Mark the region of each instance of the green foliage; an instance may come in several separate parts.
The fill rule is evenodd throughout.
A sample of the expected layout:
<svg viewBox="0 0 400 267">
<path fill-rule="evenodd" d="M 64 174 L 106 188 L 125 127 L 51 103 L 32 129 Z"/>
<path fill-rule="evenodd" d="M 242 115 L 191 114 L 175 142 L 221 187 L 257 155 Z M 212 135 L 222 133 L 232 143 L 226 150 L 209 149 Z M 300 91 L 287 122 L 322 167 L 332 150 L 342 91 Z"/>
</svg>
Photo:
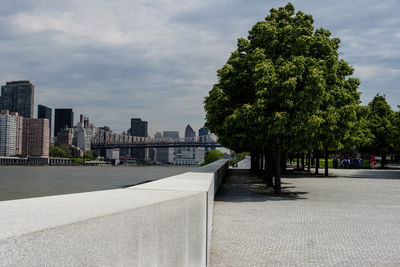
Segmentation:
<svg viewBox="0 0 400 267">
<path fill-rule="evenodd" d="M 52 146 L 49 151 L 49 155 L 52 157 L 69 158 L 72 156 L 70 151 L 68 147 L 69 146 L 63 145 L 59 146 Z"/>
<path fill-rule="evenodd" d="M 370 169 L 371 167 L 371 161 L 369 160 L 364 159 L 362 162 L 362 168 L 366 169 Z"/>
<path fill-rule="evenodd" d="M 394 117 L 394 129 L 392 135 L 392 141 L 395 152 L 400 154 L 400 110 L 397 111 L 395 112 Z M 397 107 L 400 109 L 400 105 Z"/>
<path fill-rule="evenodd" d="M 224 157 L 224 153 L 218 150 L 210 150 L 205 153 L 205 155 L 204 162 L 200 165 L 206 165 L 213 162 L 218 160 Z"/>
<path fill-rule="evenodd" d="M 73 157 L 75 158 L 70 158 L 75 162 L 73 163 L 77 164 L 81 163 L 85 161 L 85 159 L 83 158 Z"/>
<path fill-rule="evenodd" d="M 396 145 L 396 115 L 395 113 L 388 104 L 384 95 L 377 94 L 374 98 L 368 105 L 369 110 L 368 115 L 368 120 L 366 124 L 367 127 L 370 132 L 371 141 L 363 146 L 361 150 L 377 154 L 385 154 L 394 152 Z"/>
<path fill-rule="evenodd" d="M 91 150 L 89 150 L 84 153 L 84 158 L 88 160 L 98 159 L 97 158 L 97 154 Z"/>
<path fill-rule="evenodd" d="M 320 149 L 325 145 L 337 148 L 343 147 L 346 142 L 350 142 L 351 132 L 362 127 L 357 122 L 359 96 L 357 89 L 360 83 L 358 79 L 352 78 L 353 68 L 338 56 L 339 39 L 330 37 L 330 32 L 325 29 L 314 29 L 312 16 L 301 12 L 296 13 L 293 5 L 289 3 L 284 8 L 272 9 L 266 19 L 255 24 L 250 31 L 247 39 L 239 38 L 237 45 L 237 49 L 233 52 L 227 62 L 218 72 L 218 81 L 205 99 L 206 127 L 218 136 L 218 141 L 226 147 L 239 152 L 256 150 L 260 151 L 274 147 L 288 151 L 307 151 Z"/>
<path fill-rule="evenodd" d="M 248 155 L 250 154 L 247 152 L 237 153 L 233 152 L 232 151 L 231 156 L 235 158 L 235 159 L 230 161 L 230 165 L 236 164 L 237 163 L 241 161 Z"/>
</svg>

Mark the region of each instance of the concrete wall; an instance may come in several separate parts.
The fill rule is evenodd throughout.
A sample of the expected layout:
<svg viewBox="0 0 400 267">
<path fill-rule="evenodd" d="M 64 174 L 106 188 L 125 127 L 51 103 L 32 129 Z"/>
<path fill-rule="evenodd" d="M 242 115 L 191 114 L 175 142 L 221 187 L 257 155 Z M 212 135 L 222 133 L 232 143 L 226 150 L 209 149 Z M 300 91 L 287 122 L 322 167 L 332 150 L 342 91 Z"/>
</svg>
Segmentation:
<svg viewBox="0 0 400 267">
<path fill-rule="evenodd" d="M 17 200 L 0 202 L 0 266 L 206 266 L 209 260 L 209 250 L 212 220 L 212 209 L 215 193 L 228 166 L 227 160 L 221 160 L 191 172 L 124 189 L 102 191 Z"/>
</svg>

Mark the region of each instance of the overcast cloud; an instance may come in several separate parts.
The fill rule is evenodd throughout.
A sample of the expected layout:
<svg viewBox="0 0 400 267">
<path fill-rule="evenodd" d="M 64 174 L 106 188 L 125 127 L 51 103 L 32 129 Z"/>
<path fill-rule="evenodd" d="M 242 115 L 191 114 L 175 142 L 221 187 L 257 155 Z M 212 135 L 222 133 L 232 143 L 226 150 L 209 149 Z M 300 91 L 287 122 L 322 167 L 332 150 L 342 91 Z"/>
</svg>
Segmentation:
<svg viewBox="0 0 400 267">
<path fill-rule="evenodd" d="M 216 81 L 216 70 L 222 66 L 235 48 L 237 38 L 246 36 L 252 26 L 267 15 L 270 9 L 285 5 L 287 1 L 254 1 L 226 0 L 180 1 L 168 0 L 164 1 L 96 0 L 89 1 L 75 0 L 56 1 L 52 0 L 2 0 L 0 4 L 0 82 L 23 79 L 31 80 L 36 85 L 35 105 L 42 104 L 53 108 L 72 107 L 77 118 L 80 113 L 87 114 L 97 126 L 107 125 L 117 132 L 121 132 L 130 127 L 130 117 L 140 117 L 149 122 L 149 132 L 168 130 L 183 130 L 188 123 L 197 129 L 204 124 L 203 99 Z M 392 1 L 360 0 L 356 1 L 340 0 L 334 1 L 301 0 L 292 2 L 297 9 L 313 15 L 316 27 L 325 27 L 342 40 L 340 51 L 341 57 L 355 67 L 355 76 L 361 79 L 362 100 L 365 105 L 378 93 L 385 94 L 393 108 L 400 104 L 400 47 L 400 20 L 398 14 L 400 2 Z"/>
</svg>

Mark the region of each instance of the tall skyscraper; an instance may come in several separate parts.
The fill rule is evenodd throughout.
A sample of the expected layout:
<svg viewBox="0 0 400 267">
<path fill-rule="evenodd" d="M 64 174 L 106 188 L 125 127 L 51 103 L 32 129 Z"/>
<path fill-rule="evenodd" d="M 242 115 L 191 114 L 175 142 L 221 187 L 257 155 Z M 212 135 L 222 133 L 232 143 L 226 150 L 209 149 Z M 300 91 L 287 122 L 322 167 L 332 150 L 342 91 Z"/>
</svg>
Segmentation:
<svg viewBox="0 0 400 267">
<path fill-rule="evenodd" d="M 200 136 L 204 136 L 209 135 L 209 134 L 208 130 L 204 128 L 200 128 L 198 132 L 199 137 Z"/>
<path fill-rule="evenodd" d="M 29 81 L 14 81 L 10 82 L 6 82 L 6 85 L 1 86 L 0 110 L 7 110 L 11 112 L 18 112 L 19 116 L 26 118 L 33 118 L 34 102 L 34 85 Z"/>
<path fill-rule="evenodd" d="M 188 138 L 194 138 L 196 136 L 195 132 L 190 125 L 187 125 L 186 129 L 185 130 L 185 139 Z"/>
<path fill-rule="evenodd" d="M 148 123 L 147 121 L 143 121 L 139 118 L 132 118 L 131 121 L 131 136 L 146 137 L 148 137 Z"/>
<path fill-rule="evenodd" d="M 144 137 L 148 137 L 148 123 L 147 121 L 143 121 L 139 118 L 132 118 L 131 121 L 131 136 Z M 132 148 L 131 152 L 132 157 L 134 157 L 138 160 L 147 160 L 148 158 L 148 149 L 144 148 Z"/>
<path fill-rule="evenodd" d="M 72 109 L 55 109 L 54 136 L 57 136 L 57 133 L 63 129 L 67 127 L 70 128 L 72 128 L 74 124 L 74 114 Z"/>
<path fill-rule="evenodd" d="M 22 154 L 25 156 L 33 156 L 48 157 L 49 155 L 49 123 L 48 119 L 35 119 L 31 118 L 25 119 L 24 117 L 23 124 L 23 139 L 22 141 L 23 145 Z"/>
<path fill-rule="evenodd" d="M 52 109 L 47 107 L 43 105 L 38 105 L 38 113 L 37 118 L 45 118 L 49 120 L 49 135 L 51 138 L 51 131 L 52 113 Z"/>
</svg>

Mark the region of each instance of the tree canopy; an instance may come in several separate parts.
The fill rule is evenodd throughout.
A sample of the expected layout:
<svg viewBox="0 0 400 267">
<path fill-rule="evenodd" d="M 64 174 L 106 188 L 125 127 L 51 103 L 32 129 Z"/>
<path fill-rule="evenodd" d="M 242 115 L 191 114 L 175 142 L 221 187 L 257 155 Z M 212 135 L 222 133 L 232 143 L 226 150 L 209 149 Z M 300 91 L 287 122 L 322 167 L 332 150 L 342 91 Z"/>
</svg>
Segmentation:
<svg viewBox="0 0 400 267">
<path fill-rule="evenodd" d="M 366 108 L 368 109 L 368 119 L 366 123 L 366 127 L 369 131 L 370 135 L 370 142 L 364 144 L 361 148 L 363 151 L 367 151 L 376 154 L 380 155 L 384 158 L 386 154 L 395 152 L 397 147 L 397 142 L 398 138 L 397 131 L 397 126 L 396 115 L 398 118 L 398 114 L 395 113 L 387 102 L 385 96 L 377 94 L 374 98 L 368 105 Z M 383 165 L 385 163 L 382 161 Z"/>
<path fill-rule="evenodd" d="M 290 3 L 283 7 L 272 9 L 264 21 L 257 22 L 249 32 L 248 38 L 239 38 L 236 50 L 232 52 L 226 64 L 217 71 L 218 81 L 205 99 L 206 121 L 205 127 L 217 135 L 221 144 L 237 152 L 270 149 L 274 149 L 278 156 L 281 149 L 288 151 L 307 151 L 321 149 L 325 143 L 339 148 L 349 135 L 350 130 L 357 120 L 357 109 L 359 102 L 359 94 L 357 90 L 360 83 L 358 79 L 349 77 L 353 74 L 353 68 L 338 55 L 340 39 L 331 37 L 331 32 L 325 29 L 314 29 L 312 16 L 299 11 L 295 13 L 294 5 Z M 339 128 L 343 132 L 339 137 L 335 134 Z"/>
</svg>

